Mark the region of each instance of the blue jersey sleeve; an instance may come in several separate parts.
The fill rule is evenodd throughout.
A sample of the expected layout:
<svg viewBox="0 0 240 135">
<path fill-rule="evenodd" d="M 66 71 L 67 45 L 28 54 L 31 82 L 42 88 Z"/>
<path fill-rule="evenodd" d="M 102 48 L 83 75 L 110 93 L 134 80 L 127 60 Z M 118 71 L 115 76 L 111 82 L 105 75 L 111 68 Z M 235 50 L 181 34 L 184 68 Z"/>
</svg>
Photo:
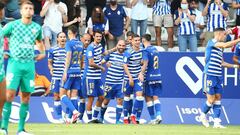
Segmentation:
<svg viewBox="0 0 240 135">
<path fill-rule="evenodd" d="M 64 48 L 66 48 L 66 52 L 72 52 L 71 43 L 69 41 L 66 43 L 66 47 Z"/>
<path fill-rule="evenodd" d="M 51 49 L 53 48 L 49 49 L 48 55 L 48 59 L 53 59 L 53 49 Z"/>
<path fill-rule="evenodd" d="M 105 61 L 109 61 L 110 55 L 109 53 L 108 55 L 107 55 L 103 58 Z"/>
<path fill-rule="evenodd" d="M 148 51 L 146 49 L 142 51 L 143 57 L 141 58 L 145 61 L 148 61 L 149 60 L 148 55 Z"/>
<path fill-rule="evenodd" d="M 94 56 L 94 48 L 92 46 L 88 46 L 86 53 L 86 57 L 89 59 L 93 58 Z"/>
<path fill-rule="evenodd" d="M 240 57 L 240 45 L 239 43 L 236 47 L 234 54 L 234 56 Z"/>
<path fill-rule="evenodd" d="M 124 64 L 128 64 L 129 63 L 129 59 L 131 55 L 130 54 L 128 51 L 126 51 L 123 56 L 125 57 L 123 58 Z"/>
</svg>

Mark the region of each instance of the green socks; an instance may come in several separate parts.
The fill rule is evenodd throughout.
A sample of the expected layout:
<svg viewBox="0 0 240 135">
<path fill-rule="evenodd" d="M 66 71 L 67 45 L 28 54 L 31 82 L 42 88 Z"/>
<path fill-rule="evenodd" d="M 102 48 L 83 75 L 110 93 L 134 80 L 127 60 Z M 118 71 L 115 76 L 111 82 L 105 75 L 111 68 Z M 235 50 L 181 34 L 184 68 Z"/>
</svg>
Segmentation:
<svg viewBox="0 0 240 135">
<path fill-rule="evenodd" d="M 20 110 L 19 114 L 20 118 L 18 126 L 18 132 L 25 130 L 24 129 L 25 122 L 29 108 L 29 104 L 23 103 L 21 103 Z"/>
<path fill-rule="evenodd" d="M 3 128 L 7 130 L 8 128 L 9 120 L 11 112 L 11 110 L 12 102 L 5 102 L 3 109 L 3 113 L 2 111 L 3 116 L 1 128 Z"/>
</svg>

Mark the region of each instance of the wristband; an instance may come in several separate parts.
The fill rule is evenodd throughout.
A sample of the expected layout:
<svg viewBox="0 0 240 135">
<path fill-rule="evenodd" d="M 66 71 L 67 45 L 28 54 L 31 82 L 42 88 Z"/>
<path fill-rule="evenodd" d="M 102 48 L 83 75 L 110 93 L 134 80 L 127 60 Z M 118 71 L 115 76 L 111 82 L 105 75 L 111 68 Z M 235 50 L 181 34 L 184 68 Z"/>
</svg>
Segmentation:
<svg viewBox="0 0 240 135">
<path fill-rule="evenodd" d="M 40 51 L 40 54 L 46 54 L 45 51 Z"/>
<path fill-rule="evenodd" d="M 233 65 L 233 68 L 239 68 L 239 65 Z"/>
</svg>

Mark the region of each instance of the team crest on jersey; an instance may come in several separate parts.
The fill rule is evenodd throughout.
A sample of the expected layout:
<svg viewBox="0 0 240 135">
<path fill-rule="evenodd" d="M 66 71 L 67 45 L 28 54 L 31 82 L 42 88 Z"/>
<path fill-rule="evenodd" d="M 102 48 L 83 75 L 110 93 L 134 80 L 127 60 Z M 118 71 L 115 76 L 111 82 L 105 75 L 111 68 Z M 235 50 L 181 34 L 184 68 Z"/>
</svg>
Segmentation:
<svg viewBox="0 0 240 135">
<path fill-rule="evenodd" d="M 117 14 L 120 15 L 120 11 L 118 11 Z"/>
<path fill-rule="evenodd" d="M 212 80 L 207 80 L 207 86 L 212 86 Z"/>
<path fill-rule="evenodd" d="M 37 31 L 36 29 L 31 29 L 31 31 L 34 35 L 38 32 Z"/>
</svg>

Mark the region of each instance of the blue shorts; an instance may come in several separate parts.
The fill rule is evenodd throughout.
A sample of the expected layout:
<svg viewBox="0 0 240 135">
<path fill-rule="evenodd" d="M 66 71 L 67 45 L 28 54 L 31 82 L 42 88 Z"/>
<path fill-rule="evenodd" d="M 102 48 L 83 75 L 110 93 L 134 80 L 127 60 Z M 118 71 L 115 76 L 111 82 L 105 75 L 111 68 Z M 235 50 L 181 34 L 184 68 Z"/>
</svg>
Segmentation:
<svg viewBox="0 0 240 135">
<path fill-rule="evenodd" d="M 59 93 L 60 89 L 61 80 L 53 79 L 51 81 L 51 91 L 55 93 Z"/>
<path fill-rule="evenodd" d="M 145 96 L 150 96 L 150 97 L 154 96 L 158 96 L 159 97 L 162 91 L 162 84 L 158 82 L 151 81 L 147 81 L 145 84 L 145 88 L 144 92 Z"/>
<path fill-rule="evenodd" d="M 86 87 L 87 95 L 90 96 L 96 97 L 103 96 L 104 94 L 103 88 L 103 84 L 101 79 L 90 79 L 86 78 Z"/>
<path fill-rule="evenodd" d="M 65 83 L 63 84 L 63 88 L 67 90 L 73 90 L 73 89 L 77 90 L 81 90 L 81 77 L 67 77 L 67 79 Z"/>
<path fill-rule="evenodd" d="M 122 84 L 105 84 L 104 90 L 105 92 L 105 98 L 109 99 L 122 98 L 124 97 L 122 89 Z"/>
<path fill-rule="evenodd" d="M 81 98 L 87 98 L 86 84 L 86 80 L 85 82 L 86 78 L 82 78 L 81 82 L 81 86 L 82 86 L 80 90 L 78 92 L 78 96 Z"/>
<path fill-rule="evenodd" d="M 122 88 L 125 95 L 135 94 L 136 92 L 143 91 L 143 83 L 141 82 L 137 79 L 135 80 L 134 81 L 134 86 L 132 87 L 130 86 L 129 81 L 130 80 L 125 80 L 124 79 L 123 84 Z"/>
<path fill-rule="evenodd" d="M 213 76 L 205 74 L 203 76 L 203 93 L 206 94 L 206 93 L 212 95 L 218 94 L 222 94 L 223 92 L 223 77 Z"/>
</svg>

